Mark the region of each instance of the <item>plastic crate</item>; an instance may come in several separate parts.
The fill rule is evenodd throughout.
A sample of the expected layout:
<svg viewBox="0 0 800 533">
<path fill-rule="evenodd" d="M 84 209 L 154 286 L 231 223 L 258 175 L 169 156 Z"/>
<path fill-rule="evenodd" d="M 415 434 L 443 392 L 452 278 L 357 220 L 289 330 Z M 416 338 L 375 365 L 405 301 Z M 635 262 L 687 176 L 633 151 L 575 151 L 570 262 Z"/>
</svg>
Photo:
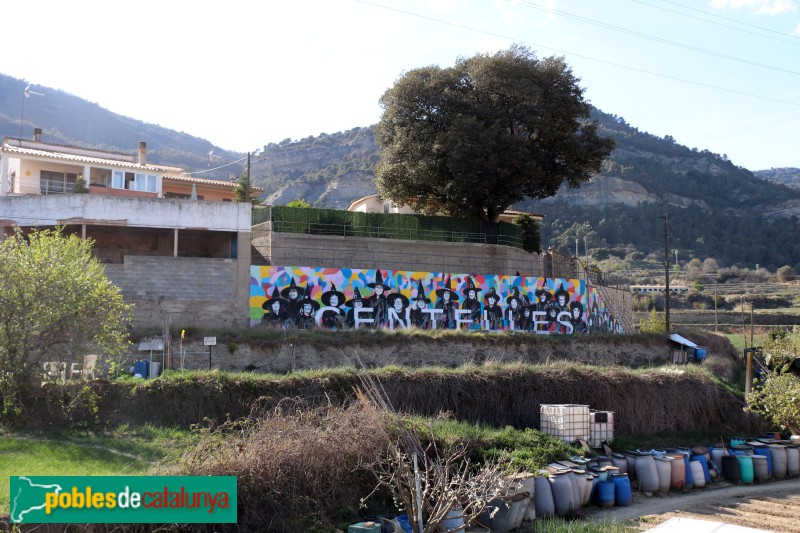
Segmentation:
<svg viewBox="0 0 800 533">
<path fill-rule="evenodd" d="M 586 440 L 590 437 L 589 418 L 589 406 L 573 404 L 540 404 L 540 431 L 569 443 L 579 440 Z"/>
<path fill-rule="evenodd" d="M 611 411 L 600 411 L 592 410 L 589 414 L 589 445 L 594 448 L 600 447 L 603 442 L 613 442 L 614 413 Z"/>
</svg>

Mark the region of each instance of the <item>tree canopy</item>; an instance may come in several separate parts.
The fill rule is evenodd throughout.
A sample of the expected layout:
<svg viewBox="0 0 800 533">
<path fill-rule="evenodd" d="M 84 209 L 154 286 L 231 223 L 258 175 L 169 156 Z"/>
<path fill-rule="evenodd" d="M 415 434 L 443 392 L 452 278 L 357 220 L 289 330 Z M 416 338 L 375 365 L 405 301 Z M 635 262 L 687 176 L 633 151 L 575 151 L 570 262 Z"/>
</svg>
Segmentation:
<svg viewBox="0 0 800 533">
<path fill-rule="evenodd" d="M 384 111 L 376 130 L 376 139 L 381 149 L 381 160 L 376 168 L 378 190 L 382 196 L 426 214 L 442 213 L 496 222 L 499 215 L 511 205 L 526 198 L 544 198 L 555 195 L 562 183 L 577 187 L 599 171 L 602 162 L 611 152 L 615 142 L 597 135 L 598 124 L 589 120 L 590 106 L 583 98 L 583 90 L 562 58 L 552 57 L 537 59 L 534 53 L 522 46 L 514 46 L 508 50 L 459 60 L 450 68 L 431 66 L 408 71 L 380 99 Z"/>
<path fill-rule="evenodd" d="M 63 235 L 60 230 L 40 230 L 24 236 L 20 231 L 0 242 L 0 418 L 20 413 L 25 394 L 41 378 L 41 363 L 45 360 L 61 360 L 65 356 L 75 361 L 92 350 L 108 359 L 125 353 L 128 344 L 127 328 L 131 307 L 123 302 L 121 291 L 107 279 L 103 267 L 91 254 L 91 241 Z"/>
</svg>

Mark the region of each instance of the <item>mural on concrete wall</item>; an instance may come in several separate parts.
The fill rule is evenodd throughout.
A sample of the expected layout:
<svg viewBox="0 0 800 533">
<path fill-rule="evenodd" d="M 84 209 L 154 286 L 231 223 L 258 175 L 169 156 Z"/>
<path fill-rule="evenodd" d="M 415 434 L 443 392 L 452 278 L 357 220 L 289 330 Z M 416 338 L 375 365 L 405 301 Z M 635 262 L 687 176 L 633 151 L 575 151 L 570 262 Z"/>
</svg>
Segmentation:
<svg viewBox="0 0 800 533">
<path fill-rule="evenodd" d="M 403 328 L 483 330 L 492 331 L 525 331 L 543 334 L 583 334 L 595 332 L 623 333 L 623 329 L 599 296 L 594 286 L 587 289 L 584 280 L 515 276 L 452 274 L 406 271 L 264 266 L 251 266 L 250 301 L 250 327 L 311 329 L 318 328 L 337 330 L 372 328 L 398 329 Z"/>
</svg>

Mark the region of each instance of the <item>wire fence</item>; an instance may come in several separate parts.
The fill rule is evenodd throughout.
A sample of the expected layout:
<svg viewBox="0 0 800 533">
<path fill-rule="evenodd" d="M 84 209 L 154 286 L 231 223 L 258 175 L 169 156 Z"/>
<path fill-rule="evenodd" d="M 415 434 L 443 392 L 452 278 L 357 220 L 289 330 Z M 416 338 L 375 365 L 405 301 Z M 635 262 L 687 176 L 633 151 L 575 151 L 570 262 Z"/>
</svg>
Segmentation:
<svg viewBox="0 0 800 533">
<path fill-rule="evenodd" d="M 336 224 L 305 221 L 275 221 L 268 223 L 269 228 L 273 231 L 281 233 L 293 233 L 300 234 L 391 239 L 432 241 L 443 242 L 483 244 L 497 244 L 521 248 L 523 239 L 510 235 L 498 235 L 493 238 L 485 233 L 436 230 L 431 230 L 416 228 L 408 228 L 369 226 L 361 226 L 349 224 Z"/>
</svg>

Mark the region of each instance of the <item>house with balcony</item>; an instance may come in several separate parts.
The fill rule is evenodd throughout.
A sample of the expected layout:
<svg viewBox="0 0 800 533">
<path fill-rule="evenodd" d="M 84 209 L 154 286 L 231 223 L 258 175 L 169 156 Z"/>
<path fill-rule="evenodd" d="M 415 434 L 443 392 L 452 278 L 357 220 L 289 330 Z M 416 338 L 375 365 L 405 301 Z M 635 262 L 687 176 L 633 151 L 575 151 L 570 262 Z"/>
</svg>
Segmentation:
<svg viewBox="0 0 800 533">
<path fill-rule="evenodd" d="M 146 142 L 139 142 L 137 154 L 130 154 L 43 142 L 41 130 L 37 128 L 32 139 L 6 137 L 0 147 L 0 196 L 11 195 L 44 195 L 72 193 L 78 176 L 83 176 L 90 194 L 150 198 L 168 198 L 195 199 L 209 201 L 232 201 L 237 183 L 233 181 L 211 180 L 191 176 L 183 168 L 148 163 Z"/>
<path fill-rule="evenodd" d="M 26 232 L 45 227 L 62 227 L 65 233 L 93 239 L 93 253 L 104 266 L 109 279 L 120 288 L 126 301 L 134 304 L 134 324 L 140 327 L 158 327 L 167 315 L 174 321 L 189 325 L 237 325 L 247 319 L 252 209 L 251 203 L 233 201 L 236 183 L 191 177 L 181 168 L 147 163 L 147 144 L 140 143 L 137 155 L 46 143 L 41 140 L 41 130 L 37 129 L 32 140 L 5 138 L 0 148 L 0 241 L 16 229 Z M 88 186 L 89 194 L 76 194 L 74 190 L 78 176 L 83 176 Z"/>
</svg>

